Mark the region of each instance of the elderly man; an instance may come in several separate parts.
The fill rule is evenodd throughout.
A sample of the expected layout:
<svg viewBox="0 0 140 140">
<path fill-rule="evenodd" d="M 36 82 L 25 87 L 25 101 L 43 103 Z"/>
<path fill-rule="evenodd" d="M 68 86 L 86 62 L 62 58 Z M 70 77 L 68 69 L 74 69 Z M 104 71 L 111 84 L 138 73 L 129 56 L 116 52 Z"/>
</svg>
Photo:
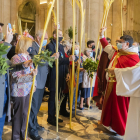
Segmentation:
<svg viewBox="0 0 140 140">
<path fill-rule="evenodd" d="M 10 108 L 10 91 L 9 70 L 7 70 L 7 74 L 3 75 L 0 75 L 0 91 L 1 89 L 0 96 L 0 140 L 2 140 L 2 136 L 3 128 L 5 122 L 5 118 L 7 114 L 9 121 L 10 119 L 10 111 L 11 113 Z M 11 62 L 8 60 L 7 62 L 10 66 L 11 71 L 13 72 L 22 70 L 27 67 L 31 65 L 32 61 L 30 61 L 18 64 L 19 65 L 12 65 L 11 67 Z M 13 35 L 11 30 L 10 32 L 7 25 L 7 32 L 5 42 L 0 42 L 5 44 L 4 45 L 10 46 L 8 50 L 7 49 L 7 53 L 8 53 L 11 47 L 10 42 L 12 41 Z M 4 40 L 3 39 L 2 26 L 5 24 L 1 23 L 0 24 L 0 32 L 1 36 L 0 37 L 0 41 Z M 7 59 L 6 55 L 2 55 L 4 56 L 2 57 Z"/>
<path fill-rule="evenodd" d="M 32 103 L 30 116 L 29 123 L 29 130 L 28 128 L 30 136 L 33 140 L 41 140 L 43 139 L 39 136 L 38 131 L 38 130 L 43 131 L 44 129 L 44 127 L 40 126 L 37 121 L 37 115 L 39 111 L 42 101 L 45 87 L 46 79 L 47 81 L 48 69 L 48 63 L 47 63 L 43 66 L 38 66 L 38 73 L 36 78 L 37 82 L 37 87 L 32 99 Z M 42 36 L 43 34 L 43 30 L 42 30 L 38 31 L 38 32 L 35 37 L 35 41 L 33 42 L 32 47 L 28 49 L 28 51 L 31 57 L 33 57 L 33 56 L 38 54 L 41 41 Z M 46 33 L 44 38 L 42 50 L 46 50 L 45 49 L 44 47 L 47 45 L 47 41 L 48 37 L 47 33 Z M 56 58 L 54 59 L 57 59 L 59 57 L 59 53 L 55 53 L 55 54 L 51 56 Z"/>
<path fill-rule="evenodd" d="M 68 72 L 67 69 L 70 61 L 71 61 L 75 60 L 75 56 L 71 56 L 68 58 L 65 57 L 64 47 L 60 44 L 63 38 L 63 34 L 61 30 L 60 29 L 58 34 L 59 40 L 59 48 L 58 50 L 60 54 L 59 61 L 59 92 L 64 90 L 65 88 L 65 79 Z M 56 88 L 55 90 L 56 73 L 56 69 L 55 64 L 54 62 L 53 68 L 50 69 L 50 73 L 49 74 L 50 78 L 49 85 L 50 83 L 49 88 L 50 92 L 48 104 L 48 123 L 49 123 L 55 126 L 56 125 L 55 110 L 55 94 Z M 47 46 L 46 49 L 47 49 L 52 52 L 52 56 L 56 51 L 56 38 L 57 38 L 56 34 L 56 30 L 54 30 L 53 34 L 53 38 Z M 69 113 L 66 110 L 66 104 L 67 98 L 66 96 L 63 100 L 63 101 L 60 108 L 60 114 L 66 117 L 69 117 Z M 63 120 L 59 119 L 59 122 L 63 122 Z"/>
</svg>

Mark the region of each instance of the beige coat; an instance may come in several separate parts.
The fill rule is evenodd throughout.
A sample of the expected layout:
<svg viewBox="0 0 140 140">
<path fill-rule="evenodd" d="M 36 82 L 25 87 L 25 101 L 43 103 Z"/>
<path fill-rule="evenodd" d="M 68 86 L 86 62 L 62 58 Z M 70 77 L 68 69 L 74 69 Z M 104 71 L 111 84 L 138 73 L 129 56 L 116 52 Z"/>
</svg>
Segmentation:
<svg viewBox="0 0 140 140">
<path fill-rule="evenodd" d="M 89 77 L 87 72 L 85 71 L 83 75 L 83 77 L 82 88 L 90 88 L 91 86 L 91 80 L 93 79 L 89 78 Z M 93 80 L 93 88 L 95 84 L 96 74 L 96 73 L 94 73 Z"/>
</svg>

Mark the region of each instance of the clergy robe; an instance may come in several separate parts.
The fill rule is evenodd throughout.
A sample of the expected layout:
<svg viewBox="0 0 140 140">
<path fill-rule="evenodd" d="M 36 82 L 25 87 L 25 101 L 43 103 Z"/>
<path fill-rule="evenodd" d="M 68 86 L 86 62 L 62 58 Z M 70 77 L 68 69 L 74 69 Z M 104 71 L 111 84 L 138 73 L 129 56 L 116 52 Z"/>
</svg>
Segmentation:
<svg viewBox="0 0 140 140">
<path fill-rule="evenodd" d="M 126 124 L 127 118 L 128 109 L 129 105 L 129 97 L 125 97 L 117 96 L 116 93 L 116 82 L 114 83 L 107 82 L 105 94 L 103 104 L 101 119 L 101 124 L 106 125 L 104 126 L 109 126 L 120 135 L 124 135 L 125 131 Z M 117 68 L 123 68 L 135 66 L 139 61 L 139 57 L 137 53 L 138 52 L 138 48 L 134 47 L 132 47 L 128 49 L 124 52 L 120 52 L 118 51 L 110 45 L 105 46 L 101 45 L 103 46 L 105 52 L 108 53 L 108 58 L 111 60 L 108 68 L 114 67 Z M 101 44 L 105 39 L 104 37 L 102 40 L 101 38 Z M 107 81 L 109 80 L 108 77 L 108 75 L 106 75 L 106 77 Z"/>
<path fill-rule="evenodd" d="M 130 102 L 129 106 L 128 115 L 126 126 L 125 137 L 124 135 L 124 140 L 140 140 L 140 61 L 136 66 L 129 68 L 120 69 L 118 68 L 115 69 L 115 74 L 117 83 L 116 88 L 116 93 L 119 97 L 120 96 L 130 97 Z"/>
</svg>

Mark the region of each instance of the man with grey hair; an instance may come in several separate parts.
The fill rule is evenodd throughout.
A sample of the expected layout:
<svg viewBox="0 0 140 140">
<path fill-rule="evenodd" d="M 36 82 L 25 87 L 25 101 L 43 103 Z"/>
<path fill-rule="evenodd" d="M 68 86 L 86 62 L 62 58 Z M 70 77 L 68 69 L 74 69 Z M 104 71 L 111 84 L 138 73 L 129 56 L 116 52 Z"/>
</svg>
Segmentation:
<svg viewBox="0 0 140 140">
<path fill-rule="evenodd" d="M 44 139 L 40 137 L 38 133 L 38 130 L 43 131 L 44 129 L 44 127 L 40 126 L 37 121 L 37 115 L 39 111 L 42 101 L 45 87 L 46 79 L 47 81 L 48 69 L 48 64 L 46 61 L 45 65 L 41 66 L 38 66 L 38 73 L 36 78 L 37 82 L 37 85 L 35 93 L 33 94 L 31 110 L 29 122 L 29 126 L 28 130 L 31 138 L 34 140 L 42 140 Z M 33 58 L 33 56 L 38 54 L 41 41 L 42 36 L 43 34 L 43 30 L 39 30 L 35 37 L 35 41 L 33 41 L 32 47 L 29 48 L 28 51 L 31 57 Z M 47 44 L 48 35 L 47 32 L 46 32 L 43 43 L 42 47 L 42 51 L 43 51 L 46 49 L 44 48 Z M 59 53 L 56 53 L 50 57 L 54 57 L 56 60 L 59 56 Z"/>
</svg>

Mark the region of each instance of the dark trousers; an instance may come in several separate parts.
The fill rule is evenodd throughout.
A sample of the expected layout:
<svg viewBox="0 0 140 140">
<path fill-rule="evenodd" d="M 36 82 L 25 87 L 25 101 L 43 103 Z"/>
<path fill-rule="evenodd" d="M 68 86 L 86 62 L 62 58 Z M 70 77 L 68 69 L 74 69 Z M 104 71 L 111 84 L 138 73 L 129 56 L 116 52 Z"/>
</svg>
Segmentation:
<svg viewBox="0 0 140 140">
<path fill-rule="evenodd" d="M 12 98 L 13 102 L 14 116 L 13 115 L 12 126 L 12 140 L 17 140 L 24 139 L 25 135 L 26 123 L 28 110 L 29 104 L 29 99 L 30 95 L 28 94 L 27 96 L 21 97 L 14 97 Z"/>
<path fill-rule="evenodd" d="M 32 103 L 30 115 L 29 121 L 29 125 L 28 130 L 30 134 L 31 135 L 38 134 L 37 125 L 38 127 L 37 116 L 37 115 L 39 111 L 42 101 L 44 92 L 44 88 L 42 89 L 36 89 L 35 93 L 33 94 Z"/>
<path fill-rule="evenodd" d="M 49 120 L 54 119 L 55 119 L 55 91 L 50 91 L 48 103 L 48 119 L 51 119 Z M 60 111 L 63 111 L 61 112 L 66 111 L 66 104 L 67 98 L 67 94 L 66 94 L 64 99 L 63 100 L 61 104 Z"/>
<path fill-rule="evenodd" d="M 3 115 L 1 119 L 0 117 L 0 140 L 2 140 L 2 137 L 3 129 L 5 121 L 7 108 L 7 94 L 5 92 L 4 98 L 4 102 Z"/>
</svg>

